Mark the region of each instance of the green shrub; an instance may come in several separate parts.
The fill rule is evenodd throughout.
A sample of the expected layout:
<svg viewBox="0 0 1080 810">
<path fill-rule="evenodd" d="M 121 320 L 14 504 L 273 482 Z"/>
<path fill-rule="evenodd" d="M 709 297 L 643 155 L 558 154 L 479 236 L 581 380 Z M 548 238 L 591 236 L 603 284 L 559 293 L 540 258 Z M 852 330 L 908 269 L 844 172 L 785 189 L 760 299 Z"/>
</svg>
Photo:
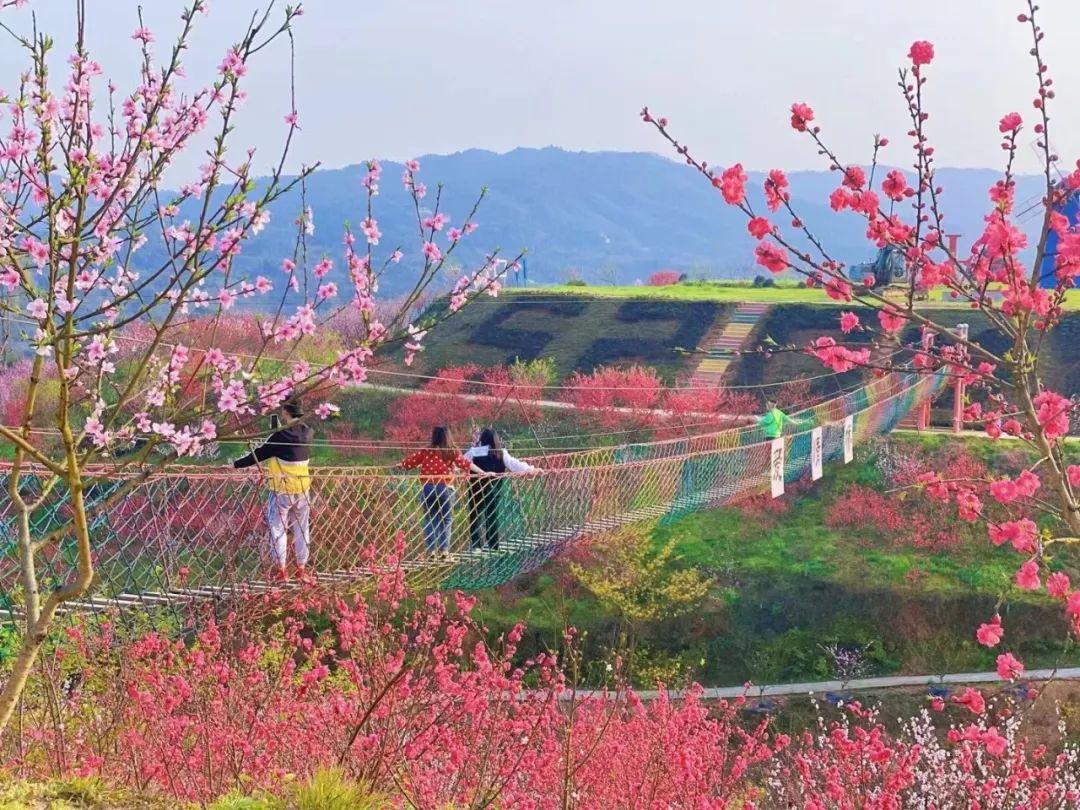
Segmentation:
<svg viewBox="0 0 1080 810">
<path fill-rule="evenodd" d="M 374 793 L 363 784 L 349 780 L 339 768 L 321 769 L 306 782 L 293 785 L 279 796 L 265 795 L 248 796 L 240 794 L 232 794 L 222 797 L 210 806 L 210 810 L 378 810 L 392 804 L 387 796 Z"/>
<path fill-rule="evenodd" d="M 556 382 L 558 378 L 558 367 L 555 357 L 549 356 L 526 360 L 516 357 L 510 365 L 510 374 L 511 380 L 520 381 L 527 384 L 541 382 L 545 385 L 550 385 Z"/>
<path fill-rule="evenodd" d="M 47 808 L 51 810 L 74 810 L 78 808 L 92 810 L 112 810 L 116 808 L 137 808 L 141 810 L 174 810 L 181 806 L 174 800 L 143 794 L 135 795 L 125 790 L 112 789 L 98 778 L 71 777 L 43 782 L 29 782 L 0 775 L 0 810 L 27 810 L 31 808 Z"/>
<path fill-rule="evenodd" d="M 283 804 L 276 799 L 264 798 L 234 794 L 230 794 L 220 798 L 210 806 L 210 810 L 278 810 Z"/>
<path fill-rule="evenodd" d="M 325 769 L 316 773 L 309 782 L 296 788 L 290 805 L 298 810 L 376 810 L 388 806 L 390 800 L 385 796 L 373 793 L 365 786 L 347 779 L 342 771 L 335 769 Z"/>
</svg>

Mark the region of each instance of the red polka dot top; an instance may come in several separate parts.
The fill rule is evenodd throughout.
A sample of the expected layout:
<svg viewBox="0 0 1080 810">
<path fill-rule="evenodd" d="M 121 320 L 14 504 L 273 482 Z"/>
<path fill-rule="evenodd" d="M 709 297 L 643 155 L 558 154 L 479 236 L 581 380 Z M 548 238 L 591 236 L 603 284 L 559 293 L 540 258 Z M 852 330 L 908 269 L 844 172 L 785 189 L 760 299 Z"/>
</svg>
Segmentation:
<svg viewBox="0 0 1080 810">
<path fill-rule="evenodd" d="M 461 454 L 449 460 L 443 457 L 441 450 L 434 448 L 426 448 L 408 456 L 402 461 L 400 466 L 404 469 L 418 469 L 421 483 L 453 485 L 455 467 L 465 472 L 469 471 L 472 463 Z"/>
</svg>

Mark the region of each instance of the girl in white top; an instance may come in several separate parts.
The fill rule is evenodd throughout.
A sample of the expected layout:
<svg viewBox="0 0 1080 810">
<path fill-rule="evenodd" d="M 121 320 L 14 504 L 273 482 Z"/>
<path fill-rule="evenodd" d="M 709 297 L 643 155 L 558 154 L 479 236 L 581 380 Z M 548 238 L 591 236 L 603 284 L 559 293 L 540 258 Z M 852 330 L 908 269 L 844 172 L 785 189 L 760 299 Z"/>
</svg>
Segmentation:
<svg viewBox="0 0 1080 810">
<path fill-rule="evenodd" d="M 497 549 L 499 545 L 499 507 L 504 483 L 501 474 L 531 474 L 537 472 L 536 468 L 514 457 L 504 448 L 500 446 L 497 434 L 491 427 L 482 430 L 477 444 L 465 453 L 465 458 L 485 472 L 497 477 L 484 477 L 474 476 L 470 481 L 470 548 L 477 549 L 483 548 L 486 533 L 486 548 Z"/>
</svg>

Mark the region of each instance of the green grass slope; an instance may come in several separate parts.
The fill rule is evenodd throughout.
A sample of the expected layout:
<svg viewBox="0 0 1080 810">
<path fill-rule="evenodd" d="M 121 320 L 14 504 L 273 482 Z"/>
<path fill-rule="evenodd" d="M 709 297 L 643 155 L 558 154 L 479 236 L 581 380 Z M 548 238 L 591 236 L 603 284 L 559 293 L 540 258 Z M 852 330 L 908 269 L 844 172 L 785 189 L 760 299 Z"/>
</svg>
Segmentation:
<svg viewBox="0 0 1080 810">
<path fill-rule="evenodd" d="M 830 465 L 823 480 L 797 494 L 749 508 L 723 508 L 691 514 L 651 530 L 656 549 L 674 540 L 675 556 L 669 570 L 695 569 L 711 581 L 710 595 L 691 614 L 646 623 L 638 628 L 637 644 L 648 665 L 637 683 L 648 687 L 648 673 L 660 671 L 696 678 L 707 685 L 736 685 L 750 679 L 760 684 L 825 679 L 833 675 L 824 647 L 831 644 L 864 650 L 872 674 L 928 674 L 994 670 L 996 651 L 977 645 L 974 629 L 996 611 L 999 596 L 1009 595 L 1001 611 L 1011 630 L 1010 648 L 1030 666 L 1076 665 L 1080 660 L 1059 607 L 1044 594 L 1021 593 L 1011 583 L 1020 558 L 1009 548 L 993 548 L 982 529 L 957 521 L 955 542 L 944 548 L 914 546 L 867 524 L 838 525 L 828 517 L 835 504 L 853 484 L 881 491 L 887 487 L 881 468 L 883 445 L 863 448 L 852 465 Z M 558 558 L 538 573 L 482 594 L 482 616 L 495 630 L 520 619 L 529 625 L 528 652 L 558 645 L 564 626 L 577 627 L 587 638 L 586 672 L 602 678 L 604 656 L 620 645 L 620 617 L 577 581 L 564 558 Z M 904 452 L 921 446 L 925 453 L 942 453 L 951 441 L 936 436 L 890 439 L 891 447 Z M 1002 463 L 1000 445 L 985 440 L 966 441 L 963 448 L 992 466 Z M 1073 573 L 1079 557 L 1072 550 L 1055 558 L 1055 565 Z"/>
<path fill-rule="evenodd" d="M 691 281 L 666 286 L 622 285 L 617 286 L 560 284 L 536 288 L 526 293 L 510 290 L 509 294 L 529 294 L 539 296 L 583 297 L 613 299 L 650 299 L 736 303 L 745 301 L 778 304 L 803 303 L 827 305 L 831 307 L 845 306 L 831 299 L 819 288 L 804 288 L 792 280 L 782 279 L 771 287 L 756 287 L 748 282 L 722 281 Z M 955 303 L 938 295 L 932 300 L 917 303 L 917 308 L 969 310 L 969 304 Z M 1080 289 L 1067 292 L 1064 308 L 1068 311 L 1080 311 Z"/>
<path fill-rule="evenodd" d="M 499 297 L 479 300 L 433 330 L 414 368 L 428 374 L 442 367 L 472 362 L 487 366 L 540 357 L 554 357 L 560 379 L 576 370 L 588 372 L 601 365 L 640 363 L 656 367 L 669 383 L 688 376 L 699 357 L 679 351 L 696 348 L 714 323 L 723 323 L 740 301 L 760 301 L 773 305 L 754 331 L 756 345 L 804 346 L 822 334 L 857 342 L 859 335 L 844 336 L 839 332 L 838 307 L 818 290 L 789 286 L 760 288 L 744 285 L 693 282 L 660 287 L 586 287 L 566 285 L 527 291 L 510 291 Z M 833 376 L 815 359 L 798 352 L 778 351 L 742 356 L 733 367 L 727 382 L 736 386 L 772 385 L 798 378 L 814 378 L 814 393 L 824 395 L 845 390 L 858 382 L 861 372 Z M 1080 311 L 1070 310 L 1050 334 L 1043 364 L 1044 379 L 1054 388 L 1068 394 L 1080 393 L 1080 365 L 1074 356 L 1080 343 Z M 923 302 L 921 310 L 936 321 L 949 325 L 969 323 L 971 335 L 993 351 L 1004 352 L 1007 348 L 982 314 L 941 302 Z M 875 319 L 872 311 L 848 306 L 869 321 Z M 1069 300 L 1080 306 L 1079 290 Z M 946 397 L 940 406 L 952 407 Z"/>
</svg>

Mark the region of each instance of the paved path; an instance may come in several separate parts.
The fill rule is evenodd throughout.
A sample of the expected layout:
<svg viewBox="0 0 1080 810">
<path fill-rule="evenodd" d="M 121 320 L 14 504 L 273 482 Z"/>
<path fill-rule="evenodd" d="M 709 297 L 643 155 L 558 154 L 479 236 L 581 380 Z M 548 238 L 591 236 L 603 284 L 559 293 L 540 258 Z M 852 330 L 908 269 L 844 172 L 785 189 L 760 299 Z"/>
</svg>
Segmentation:
<svg viewBox="0 0 1080 810">
<path fill-rule="evenodd" d="M 959 438 L 970 438 L 991 440 L 990 436 L 981 430 L 965 429 L 959 433 L 948 427 L 933 426 L 925 430 L 918 430 L 914 428 L 899 427 L 890 432 L 896 434 L 915 435 L 924 434 L 938 434 L 946 436 L 953 436 Z M 1021 441 L 1020 437 L 1003 434 L 994 441 Z M 1080 442 L 1080 436 L 1071 436 L 1064 436 L 1064 443 L 1071 444 Z"/>
<path fill-rule="evenodd" d="M 730 699 L 745 695 L 749 698 L 815 694 L 910 687 L 926 687 L 946 685 L 969 685 L 987 683 L 1005 684 L 995 672 L 957 673 L 940 676 L 925 675 L 880 677 L 851 680 L 846 685 L 837 680 L 747 687 L 741 686 L 713 688 L 703 689 L 702 697 L 707 700 Z M 1023 682 L 1043 682 L 1053 680 L 1080 680 L 1080 667 L 1067 668 L 1032 670 L 1027 672 Z M 657 699 L 661 693 L 655 690 L 634 691 L 639 698 L 645 701 Z M 578 696 L 600 694 L 584 690 L 578 692 Z M 674 691 L 668 694 L 677 698 L 682 692 Z"/>
</svg>

